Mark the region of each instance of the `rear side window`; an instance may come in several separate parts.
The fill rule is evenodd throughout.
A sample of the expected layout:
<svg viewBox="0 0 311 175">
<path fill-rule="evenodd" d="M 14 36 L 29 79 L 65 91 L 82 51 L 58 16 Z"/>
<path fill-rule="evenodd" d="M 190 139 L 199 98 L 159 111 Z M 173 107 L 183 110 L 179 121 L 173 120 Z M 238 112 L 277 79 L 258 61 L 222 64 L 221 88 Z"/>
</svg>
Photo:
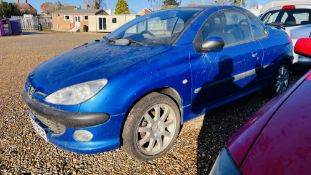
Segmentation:
<svg viewBox="0 0 311 175">
<path fill-rule="evenodd" d="M 252 36 L 248 17 L 245 14 L 238 10 L 227 10 L 223 11 L 217 12 L 208 18 L 201 32 L 201 38 L 203 42 L 207 40 L 208 38 L 212 36 L 216 36 L 221 37 L 224 41 L 226 46 L 229 45 L 234 45 L 240 43 L 246 42 L 252 40 Z"/>
<path fill-rule="evenodd" d="M 262 19 L 264 23 L 279 23 L 284 25 L 285 27 L 290 26 L 295 26 L 302 25 L 311 24 L 311 9 L 289 9 L 287 10 L 277 10 L 269 12 L 268 13 L 264 15 Z"/>
</svg>

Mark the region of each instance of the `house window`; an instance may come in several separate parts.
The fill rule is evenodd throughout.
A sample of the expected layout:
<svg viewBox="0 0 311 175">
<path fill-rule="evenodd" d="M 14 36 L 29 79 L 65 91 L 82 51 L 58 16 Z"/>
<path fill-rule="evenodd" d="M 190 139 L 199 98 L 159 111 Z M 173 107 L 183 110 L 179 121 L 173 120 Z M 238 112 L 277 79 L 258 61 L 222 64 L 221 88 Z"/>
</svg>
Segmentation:
<svg viewBox="0 0 311 175">
<path fill-rule="evenodd" d="M 112 23 L 117 23 L 117 18 L 112 18 Z"/>
<path fill-rule="evenodd" d="M 70 17 L 68 16 L 64 16 L 64 20 L 66 21 L 70 20 Z"/>
<path fill-rule="evenodd" d="M 88 20 L 88 16 L 84 16 L 84 20 L 87 21 Z"/>
</svg>

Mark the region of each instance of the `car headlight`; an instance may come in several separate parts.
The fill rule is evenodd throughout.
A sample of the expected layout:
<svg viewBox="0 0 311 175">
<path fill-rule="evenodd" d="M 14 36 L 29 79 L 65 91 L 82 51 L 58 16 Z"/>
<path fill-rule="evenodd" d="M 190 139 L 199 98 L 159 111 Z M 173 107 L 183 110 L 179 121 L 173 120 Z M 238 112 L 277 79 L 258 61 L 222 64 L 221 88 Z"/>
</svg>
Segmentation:
<svg viewBox="0 0 311 175">
<path fill-rule="evenodd" d="M 64 88 L 53 93 L 45 98 L 45 101 L 52 104 L 65 105 L 74 105 L 79 104 L 91 98 L 97 94 L 102 88 L 104 88 L 108 81 L 107 79 L 101 79 L 99 80 L 91 81 L 79 84 L 78 84 Z"/>
<path fill-rule="evenodd" d="M 227 150 L 224 148 L 220 153 L 209 175 L 241 175 L 240 171 L 237 166 L 236 166 L 234 161 L 231 157 Z"/>
</svg>

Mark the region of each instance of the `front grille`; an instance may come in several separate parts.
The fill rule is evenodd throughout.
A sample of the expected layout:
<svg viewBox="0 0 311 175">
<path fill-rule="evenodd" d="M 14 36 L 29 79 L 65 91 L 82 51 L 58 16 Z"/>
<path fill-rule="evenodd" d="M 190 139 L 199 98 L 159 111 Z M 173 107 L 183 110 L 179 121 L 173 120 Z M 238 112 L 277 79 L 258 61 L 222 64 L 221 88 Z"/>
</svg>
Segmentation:
<svg viewBox="0 0 311 175">
<path fill-rule="evenodd" d="M 35 113 L 34 113 L 36 118 L 49 129 L 55 134 L 63 134 L 65 132 L 66 128 L 65 126 L 61 124 L 54 121 L 52 121 Z"/>
</svg>

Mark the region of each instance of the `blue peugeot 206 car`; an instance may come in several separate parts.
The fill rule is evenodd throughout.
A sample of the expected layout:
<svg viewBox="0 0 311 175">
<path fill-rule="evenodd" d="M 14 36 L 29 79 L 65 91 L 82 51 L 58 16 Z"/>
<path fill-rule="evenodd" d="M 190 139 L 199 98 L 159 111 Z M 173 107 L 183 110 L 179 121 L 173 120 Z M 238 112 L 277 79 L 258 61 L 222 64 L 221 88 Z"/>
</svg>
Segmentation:
<svg viewBox="0 0 311 175">
<path fill-rule="evenodd" d="M 30 108 L 30 119 L 35 129 L 43 138 L 57 146 L 66 150 L 86 154 L 98 153 L 123 147 L 130 155 L 140 160 L 148 160 L 156 158 L 167 152 L 173 145 L 183 124 L 197 116 L 259 90 L 267 90 L 272 94 L 277 94 L 282 92 L 287 88 L 293 54 L 291 40 L 284 31 L 266 26 L 251 13 L 241 8 L 232 6 L 208 6 L 202 7 L 180 8 L 155 12 L 138 18 L 124 25 L 101 40 L 94 41 L 67 52 L 45 62 L 32 71 L 26 81 L 23 97 Z"/>
</svg>

